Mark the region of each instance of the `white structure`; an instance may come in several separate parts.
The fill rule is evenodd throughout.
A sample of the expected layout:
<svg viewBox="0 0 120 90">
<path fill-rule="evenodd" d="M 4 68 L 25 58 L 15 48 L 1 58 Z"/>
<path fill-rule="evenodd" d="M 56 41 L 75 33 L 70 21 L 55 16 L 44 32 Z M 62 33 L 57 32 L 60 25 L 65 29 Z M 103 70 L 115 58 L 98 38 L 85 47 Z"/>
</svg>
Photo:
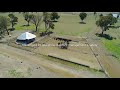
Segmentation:
<svg viewBox="0 0 120 90">
<path fill-rule="evenodd" d="M 28 32 L 26 32 L 24 33 L 17 37 L 19 38 L 16 39 L 21 40 L 27 40 L 32 39 L 36 37 L 37 36 Z"/>
<path fill-rule="evenodd" d="M 30 43 L 34 41 L 35 41 L 36 35 L 33 34 L 28 32 L 26 32 L 24 33 L 19 36 L 18 37 L 16 41 L 16 42 L 21 44 L 25 44 L 25 45 Z"/>
<path fill-rule="evenodd" d="M 113 14 L 113 17 L 117 18 L 118 14 Z"/>
</svg>

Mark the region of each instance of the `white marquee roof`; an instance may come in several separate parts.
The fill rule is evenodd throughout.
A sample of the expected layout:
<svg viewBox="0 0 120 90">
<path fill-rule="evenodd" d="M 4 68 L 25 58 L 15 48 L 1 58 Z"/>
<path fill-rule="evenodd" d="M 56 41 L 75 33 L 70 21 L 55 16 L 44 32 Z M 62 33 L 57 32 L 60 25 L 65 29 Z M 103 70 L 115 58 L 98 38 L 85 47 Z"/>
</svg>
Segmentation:
<svg viewBox="0 0 120 90">
<path fill-rule="evenodd" d="M 117 18 L 118 14 L 113 14 L 113 17 Z"/>
<path fill-rule="evenodd" d="M 17 37 L 19 38 L 16 39 L 21 40 L 32 39 L 36 37 L 37 36 L 28 32 L 26 32 L 24 33 Z"/>
</svg>

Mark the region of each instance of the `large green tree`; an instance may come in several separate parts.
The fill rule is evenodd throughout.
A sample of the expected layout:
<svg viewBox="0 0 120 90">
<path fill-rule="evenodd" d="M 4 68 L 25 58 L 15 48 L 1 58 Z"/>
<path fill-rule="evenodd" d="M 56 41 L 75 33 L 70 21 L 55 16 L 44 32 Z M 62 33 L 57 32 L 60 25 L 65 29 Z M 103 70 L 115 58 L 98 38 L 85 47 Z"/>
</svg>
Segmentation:
<svg viewBox="0 0 120 90">
<path fill-rule="evenodd" d="M 36 28 L 36 33 L 38 30 L 38 26 L 41 25 L 42 21 L 42 18 L 43 16 L 39 14 L 32 14 L 31 23 L 33 23 L 34 24 Z"/>
<path fill-rule="evenodd" d="M 83 12 L 79 14 L 79 16 L 82 21 L 83 23 L 83 21 L 87 16 L 87 14 Z"/>
<path fill-rule="evenodd" d="M 112 25 L 114 25 L 117 21 L 117 19 L 115 18 L 110 14 L 106 16 L 100 16 L 99 20 L 96 21 L 96 25 L 100 27 L 101 27 L 102 31 L 101 35 L 102 34 L 103 36 L 104 32 L 104 31 L 109 30 L 109 26 Z"/>
<path fill-rule="evenodd" d="M 14 27 L 14 25 L 17 24 L 18 20 L 18 18 L 13 14 L 9 14 L 8 16 L 10 17 L 10 21 L 12 26 L 13 29 Z"/>
<path fill-rule="evenodd" d="M 102 17 L 103 15 L 104 14 L 100 14 L 99 17 Z"/>
<path fill-rule="evenodd" d="M 60 17 L 57 12 L 52 12 L 51 14 L 51 18 L 50 16 L 51 20 L 53 20 L 54 21 L 59 19 Z"/>
<path fill-rule="evenodd" d="M 26 20 L 28 24 L 27 24 L 29 27 L 29 23 L 31 20 L 33 15 L 28 12 L 24 12 L 26 13 L 23 13 L 23 16 L 25 20 Z"/>
<path fill-rule="evenodd" d="M 0 16 L 0 30 L 1 28 L 3 34 L 4 31 L 3 30 L 7 31 L 8 36 L 9 35 L 8 26 L 10 26 L 10 19 L 4 16 Z"/>
<path fill-rule="evenodd" d="M 45 31 L 47 32 L 50 28 L 53 29 L 54 29 L 54 25 L 53 22 L 51 22 L 50 14 L 47 12 L 43 12 L 43 20 L 45 24 Z"/>
<path fill-rule="evenodd" d="M 110 13 L 109 15 L 108 13 L 109 25 L 115 25 L 113 24 L 117 23 L 117 18 L 113 17 L 112 13 Z"/>
</svg>

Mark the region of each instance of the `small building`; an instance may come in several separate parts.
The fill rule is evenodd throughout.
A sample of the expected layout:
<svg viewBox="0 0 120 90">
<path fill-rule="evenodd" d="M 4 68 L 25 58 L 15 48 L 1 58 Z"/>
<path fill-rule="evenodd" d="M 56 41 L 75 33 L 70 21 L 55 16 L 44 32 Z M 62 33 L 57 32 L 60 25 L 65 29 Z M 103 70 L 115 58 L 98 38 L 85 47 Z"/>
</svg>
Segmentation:
<svg viewBox="0 0 120 90">
<path fill-rule="evenodd" d="M 36 35 L 33 34 L 28 32 L 24 32 L 26 33 L 23 33 L 19 36 L 18 37 L 16 41 L 17 43 L 22 44 L 28 44 L 34 41 L 35 41 Z"/>
</svg>

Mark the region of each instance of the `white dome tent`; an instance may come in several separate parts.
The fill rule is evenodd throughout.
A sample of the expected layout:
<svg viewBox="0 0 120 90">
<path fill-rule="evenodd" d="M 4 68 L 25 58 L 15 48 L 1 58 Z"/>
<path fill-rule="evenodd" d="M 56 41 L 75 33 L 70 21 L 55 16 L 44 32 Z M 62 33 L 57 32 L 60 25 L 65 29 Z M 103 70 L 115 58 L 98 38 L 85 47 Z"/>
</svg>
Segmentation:
<svg viewBox="0 0 120 90">
<path fill-rule="evenodd" d="M 112 13 L 113 17 L 117 18 L 117 17 L 120 18 L 120 17 L 119 13 L 113 13 L 113 15 Z M 118 16 L 119 14 L 119 17 Z"/>
<path fill-rule="evenodd" d="M 28 44 L 34 41 L 35 41 L 36 35 L 33 34 L 28 32 L 24 32 L 26 33 L 23 33 L 19 36 L 18 37 L 16 42 L 22 44 Z"/>
<path fill-rule="evenodd" d="M 113 17 L 117 18 L 118 14 L 113 14 Z"/>
</svg>

